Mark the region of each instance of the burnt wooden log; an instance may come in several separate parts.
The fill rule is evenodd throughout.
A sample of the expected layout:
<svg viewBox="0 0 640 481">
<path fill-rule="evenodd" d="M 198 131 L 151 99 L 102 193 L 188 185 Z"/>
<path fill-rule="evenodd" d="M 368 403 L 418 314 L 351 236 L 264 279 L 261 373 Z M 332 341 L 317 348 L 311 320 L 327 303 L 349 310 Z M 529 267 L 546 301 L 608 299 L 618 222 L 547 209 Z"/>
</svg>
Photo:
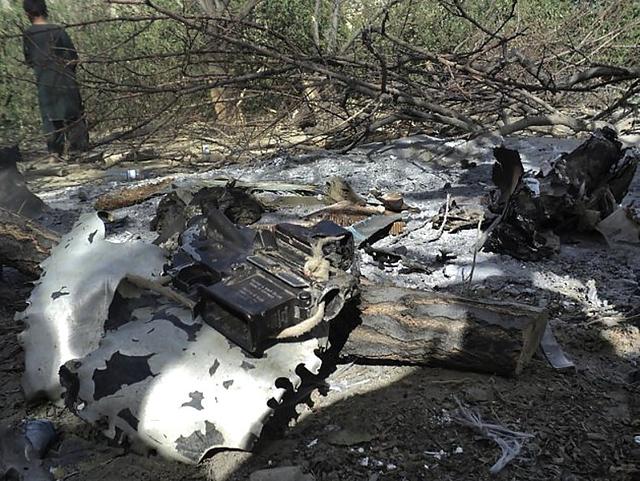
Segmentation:
<svg viewBox="0 0 640 481">
<path fill-rule="evenodd" d="M 99 197 L 96 201 L 94 207 L 100 211 L 110 211 L 139 204 L 144 202 L 155 196 L 165 193 L 173 181 L 172 177 L 156 182 L 137 186 L 121 188 L 115 191 L 109 192 Z"/>
<path fill-rule="evenodd" d="M 38 278 L 40 274 L 40 263 L 48 257 L 52 247 L 58 243 L 60 239 L 58 235 L 35 222 L 23 216 L 4 209 L 0 207 L 0 267 L 5 266 L 13 267 L 30 278 Z"/>
<path fill-rule="evenodd" d="M 531 359 L 539 344 L 547 322 L 547 316 L 544 309 L 513 303 L 474 299 L 395 287 L 371 286 L 361 286 L 361 322 L 350 334 L 341 351 L 341 356 L 370 363 L 402 363 L 422 365 L 431 365 L 510 376 L 519 374 Z"/>
</svg>

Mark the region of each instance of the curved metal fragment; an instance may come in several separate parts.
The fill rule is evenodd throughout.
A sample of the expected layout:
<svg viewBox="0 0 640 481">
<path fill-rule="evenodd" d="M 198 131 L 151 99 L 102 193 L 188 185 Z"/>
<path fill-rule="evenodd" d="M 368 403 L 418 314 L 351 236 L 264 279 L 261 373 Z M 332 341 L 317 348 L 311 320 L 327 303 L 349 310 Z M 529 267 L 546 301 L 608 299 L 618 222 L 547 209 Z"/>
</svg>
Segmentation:
<svg viewBox="0 0 640 481">
<path fill-rule="evenodd" d="M 314 353 L 318 346 L 318 340 L 314 338 L 288 343 L 279 343 L 268 349 L 262 358 L 253 358 L 199 318 L 193 319 L 191 312 L 162 298 L 148 295 L 132 294 L 133 289 L 124 282 L 113 302 L 123 304 L 111 311 L 123 313 L 132 308 L 130 316 L 132 320 L 107 333 L 99 348 L 82 359 L 68 362 L 61 370 L 61 380 L 67 388 L 66 397 L 67 405 L 83 419 L 100 427 L 106 436 L 117 441 L 126 440 L 153 450 L 168 458 L 188 463 L 197 463 L 213 449 L 250 449 L 261 432 L 264 423 L 271 414 L 272 399 L 279 402 L 286 391 L 275 386 L 276 379 L 288 378 L 296 389 L 301 382 L 295 370 L 301 365 L 314 372 L 320 367 L 320 360 Z"/>
<path fill-rule="evenodd" d="M 43 276 L 32 292 L 28 309 L 20 316 L 28 326 L 21 336 L 26 354 L 24 385 L 28 398 L 44 395 L 59 401 L 63 392 L 67 405 L 83 419 L 95 425 L 109 437 L 119 442 L 128 441 L 182 462 L 197 463 L 213 448 L 250 449 L 275 405 L 281 400 L 286 391 L 276 386 L 276 380 L 288 379 L 295 389 L 301 381 L 295 370 L 301 366 L 315 373 L 322 363 L 315 353 L 319 346 L 319 337 L 326 341 L 328 325 L 324 323 L 302 340 L 275 344 L 260 358 L 254 358 L 186 309 L 165 298 L 138 288 L 123 279 L 130 275 L 151 278 L 161 273 L 165 259 L 161 248 L 138 242 L 116 244 L 105 241 L 104 223 L 95 215 L 84 215 L 42 265 Z"/>
<path fill-rule="evenodd" d="M 164 251 L 158 247 L 140 242 L 118 244 L 106 241 L 104 223 L 96 213 L 82 215 L 71 232 L 64 236 L 41 266 L 43 273 L 32 292 L 25 311 L 15 316 L 26 323 L 26 328 L 19 337 L 25 352 L 25 372 L 23 378 L 23 386 L 27 400 L 43 397 L 60 402 L 62 391 L 58 374 L 60 366 L 70 359 L 80 358 L 97 348 L 104 331 L 104 325 L 115 290 L 123 277 L 133 275 L 149 278 L 160 275 L 165 261 Z"/>
</svg>

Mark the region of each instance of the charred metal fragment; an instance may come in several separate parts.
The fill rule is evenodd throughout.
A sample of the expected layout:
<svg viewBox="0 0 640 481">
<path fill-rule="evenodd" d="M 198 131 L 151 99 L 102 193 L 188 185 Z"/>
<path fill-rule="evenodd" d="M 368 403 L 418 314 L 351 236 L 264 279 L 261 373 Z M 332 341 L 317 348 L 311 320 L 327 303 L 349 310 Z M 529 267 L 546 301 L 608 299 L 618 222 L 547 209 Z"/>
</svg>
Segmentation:
<svg viewBox="0 0 640 481">
<path fill-rule="evenodd" d="M 384 269 L 386 267 L 398 265 L 400 262 L 403 266 L 400 270 L 401 274 L 412 273 L 425 273 L 429 274 L 433 272 L 435 268 L 432 261 L 418 257 L 408 255 L 408 249 L 403 246 L 392 248 L 373 247 L 366 244 L 363 250 L 377 262 L 380 269 Z"/>
<path fill-rule="evenodd" d="M 513 193 L 524 173 L 524 169 L 522 165 L 519 153 L 516 151 L 502 147 L 498 147 L 493 149 L 494 156 L 496 160 L 492 170 L 492 180 L 500 191 L 500 196 L 499 203 L 505 202 Z"/>
<path fill-rule="evenodd" d="M 271 412 L 267 402 L 270 398 L 281 399 L 283 394 L 273 383 L 277 377 L 287 377 L 295 387 L 301 382 L 295 368 L 303 364 L 313 371 L 319 369 L 320 361 L 314 353 L 321 345 L 316 338 L 274 345 L 267 356 L 255 360 L 216 330 L 205 326 L 201 318 L 194 318 L 190 311 L 157 294 L 151 294 L 124 281 L 117 287 L 122 303 L 130 301 L 139 306 L 129 314 L 132 321 L 106 332 L 98 348 L 78 361 L 67 362 L 61 372 L 61 382 L 69 388 L 66 403 L 76 415 L 99 428 L 108 438 L 134 446 L 138 449 L 152 449 L 166 457 L 188 463 L 196 463 L 212 449 L 249 449 Z M 133 359 L 132 369 L 154 374 L 132 384 L 131 373 L 109 369 L 114 378 L 110 392 L 117 388 L 116 392 L 100 397 L 106 389 L 97 385 L 103 380 L 94 377 L 97 371 L 105 375 L 105 366 L 111 366 L 114 355 L 127 363 Z M 180 446 L 186 449 L 187 441 L 196 430 L 201 434 L 195 438 L 206 437 L 205 421 L 210 423 L 222 436 L 210 437 L 209 441 L 219 440 L 220 444 L 197 443 L 191 446 L 192 453 L 187 456 L 179 451 L 174 440 L 182 438 Z M 169 315 L 177 317 L 184 325 L 196 324 L 202 327 L 193 341 L 188 340 L 180 324 L 167 319 Z M 128 409 L 139 422 L 136 430 L 131 422 L 118 414 Z M 155 353 L 144 365 L 135 367 L 151 352 Z M 250 362 L 255 368 L 248 372 L 244 362 Z M 216 382 L 202 382 L 214 374 Z M 145 305 L 138 304 L 139 297 L 147 300 Z M 129 358 L 119 357 L 124 352 Z M 200 453 L 195 451 L 206 445 Z"/>
<path fill-rule="evenodd" d="M 348 229 L 352 234 L 354 238 L 354 242 L 357 247 L 361 247 L 366 244 L 372 244 L 384 237 L 388 234 L 392 226 L 397 222 L 401 221 L 402 217 L 399 213 L 392 215 L 381 215 L 373 216 L 352 225 Z"/>
<path fill-rule="evenodd" d="M 62 365 L 59 370 L 60 383 L 64 389 L 64 404 L 72 411 L 74 411 L 75 404 L 82 401 L 79 399 L 80 379 L 77 373 L 71 371 L 66 365 Z M 80 367 L 79 362 L 77 367 Z"/>
<path fill-rule="evenodd" d="M 51 251 L 51 255 L 40 266 L 45 273 L 31 293 L 28 309 L 15 317 L 24 320 L 26 328 L 20 336 L 25 352 L 25 367 L 23 385 L 27 399 L 33 400 L 44 395 L 55 402 L 60 402 L 62 391 L 59 374 L 60 366 L 73 359 L 80 359 L 97 348 L 104 334 L 104 328 L 115 291 L 122 278 L 129 274 L 148 277 L 159 274 L 165 261 L 164 252 L 155 246 L 137 242 L 118 244 L 106 241 L 103 221 L 97 214 L 85 214 Z M 89 234 L 98 231 L 91 244 L 88 239 Z"/>
<path fill-rule="evenodd" d="M 43 201 L 29 190 L 23 176 L 17 168 L 17 163 L 23 160 L 18 146 L 0 148 L 0 207 L 32 219 L 36 219 L 43 213 L 45 206 Z"/>
<path fill-rule="evenodd" d="M 249 362 L 245 361 L 243 361 L 241 365 L 241 368 L 248 370 L 255 369 L 255 365 Z"/>
<path fill-rule="evenodd" d="M 601 221 L 596 228 L 604 237 L 609 244 L 620 243 L 640 244 L 640 209 L 633 205 L 625 206 L 617 209 L 610 215 Z"/>
<path fill-rule="evenodd" d="M 522 260 L 534 260 L 547 257 L 558 251 L 560 246 L 560 235 L 591 231 L 614 211 L 627 193 L 640 159 L 640 151 L 635 148 L 623 149 L 614 130 L 604 128 L 594 132 L 589 139 L 574 150 L 547 164 L 533 176 L 524 175 L 518 152 L 503 148 L 494 149 L 494 155 L 497 162 L 494 166 L 493 179 L 499 189 L 491 196 L 489 208 L 492 214 L 499 215 L 499 220 L 488 229 L 487 249 L 496 252 L 505 253 Z"/>
<path fill-rule="evenodd" d="M 180 234 L 185 228 L 189 220 L 198 215 L 208 216 L 212 210 L 220 210 L 232 223 L 240 225 L 251 225 L 260 219 L 265 210 L 261 203 L 245 189 L 239 188 L 231 183 L 222 187 L 205 187 L 194 193 L 184 189 L 170 192 L 161 200 L 154 218 L 151 222 L 151 228 L 159 233 L 159 237 L 154 241 L 158 244 L 163 244 L 173 236 Z"/>
<path fill-rule="evenodd" d="M 220 210 L 230 220 L 234 223 L 240 225 L 249 225 L 254 223 L 259 220 L 264 212 L 264 208 L 258 200 L 244 189 L 236 187 L 233 182 L 223 187 L 206 187 L 197 192 L 194 196 L 192 203 L 198 205 L 205 216 L 212 209 Z"/>
<path fill-rule="evenodd" d="M 156 244 L 163 244 L 171 237 L 180 233 L 184 229 L 187 219 L 190 217 L 187 212 L 187 208 L 188 204 L 192 198 L 191 194 L 185 191 L 178 190 L 174 190 L 162 197 L 157 208 L 156 213 L 150 224 L 151 230 L 158 232 L 158 237 L 155 241 Z M 194 216 L 197 213 L 193 212 Z"/>
</svg>

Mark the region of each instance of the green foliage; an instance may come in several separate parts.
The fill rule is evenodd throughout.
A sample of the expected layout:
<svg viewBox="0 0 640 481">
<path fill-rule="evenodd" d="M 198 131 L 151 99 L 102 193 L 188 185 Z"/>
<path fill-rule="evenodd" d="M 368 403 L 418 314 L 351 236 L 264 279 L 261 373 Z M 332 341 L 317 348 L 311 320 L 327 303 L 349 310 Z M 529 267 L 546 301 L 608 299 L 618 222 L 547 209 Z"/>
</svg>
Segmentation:
<svg viewBox="0 0 640 481">
<path fill-rule="evenodd" d="M 289 45 L 295 45 L 302 51 L 306 51 L 312 47 L 313 43 L 311 36 L 312 17 L 314 12 L 314 2 L 311 0 L 266 0 L 260 4 L 256 14 L 256 20 L 273 32 L 287 39 Z"/>
<path fill-rule="evenodd" d="M 59 1 L 50 5 L 50 22 L 68 25 L 67 30 L 75 44 L 82 62 L 77 73 L 90 125 L 103 131 L 132 126 L 162 114 L 162 107 L 175 100 L 171 91 L 144 95 L 145 89 L 154 89 L 166 83 L 174 82 L 182 76 L 183 53 L 193 41 L 185 36 L 184 28 L 174 21 L 165 20 L 123 21 L 107 21 L 115 16 L 141 18 L 145 12 L 134 6 L 117 6 L 105 11 L 104 1 L 86 0 L 80 10 L 76 3 Z M 5 38 L 0 49 L 0 104 L 4 106 L 0 114 L 0 143 L 8 143 L 40 135 L 40 119 L 33 73 L 23 62 L 21 31 L 29 25 L 20 8 L 5 10 L 0 18 L 0 35 Z M 181 2 L 165 0 L 158 3 L 174 8 Z"/>
<path fill-rule="evenodd" d="M 103 131 L 134 126 L 150 118 L 160 118 L 166 109 L 174 113 L 188 110 L 196 115 L 210 113 L 211 101 L 205 82 L 222 74 L 255 72 L 256 54 L 228 54 L 225 47 L 173 20 L 110 21 L 116 16 L 136 18 L 152 13 L 145 6 L 107 5 L 101 0 L 83 0 L 81 9 L 75 0 L 50 0 L 51 21 L 66 24 L 83 61 L 78 73 L 90 122 L 95 130 Z M 637 46 L 640 42 L 640 1 L 521 0 L 516 7 L 516 17 L 507 23 L 501 34 L 522 33 L 509 46 L 518 48 L 532 58 L 545 58 L 555 70 L 596 62 L 620 65 L 637 65 Z M 388 33 L 437 54 L 471 51 L 488 38 L 470 20 L 478 21 L 489 30 L 497 30 L 508 16 L 512 6 L 512 0 L 467 0 L 462 2 L 469 19 L 452 14 L 451 1 L 425 0 L 405 0 L 392 7 L 385 26 Z M 33 74 L 23 63 L 21 31 L 28 23 L 21 10 L 17 6 L 0 12 L 0 144 L 38 135 L 40 124 Z M 261 29 L 234 30 L 234 35 L 289 55 L 317 57 L 318 53 L 311 34 L 316 0 L 263 0 L 245 21 L 260 25 Z M 380 11 L 388 0 L 343 0 L 338 33 L 338 46 L 355 37 L 353 47 L 345 54 L 362 63 L 377 62 L 374 53 L 366 49 L 358 34 L 373 20 L 380 26 Z M 290 81 L 255 80 L 249 85 L 254 91 L 243 101 L 245 110 L 257 113 L 286 105 L 287 90 L 299 88 L 293 73 Z M 326 52 L 333 0 L 321 0 L 317 21 L 320 38 L 320 52 Z M 198 15 L 202 13 L 196 1 L 156 0 L 158 4 L 186 15 Z M 375 49 L 395 62 L 397 57 L 393 45 L 380 41 L 374 34 Z M 179 85 L 195 80 L 202 81 L 203 87 L 184 97 L 179 94 Z M 238 11 L 247 0 L 230 0 L 230 11 Z M 577 52 L 579 48 L 589 52 L 591 57 L 587 60 Z M 565 52 L 560 60 L 554 60 L 557 52 Z"/>
<path fill-rule="evenodd" d="M 5 10 L 0 17 L 0 35 L 7 39 L 0 42 L 0 144 L 18 141 L 20 135 L 25 135 L 36 132 L 40 123 L 40 118 L 37 106 L 37 99 L 33 75 L 29 69 L 24 65 L 20 25 L 24 24 L 24 20 L 19 13 L 13 10 Z"/>
</svg>

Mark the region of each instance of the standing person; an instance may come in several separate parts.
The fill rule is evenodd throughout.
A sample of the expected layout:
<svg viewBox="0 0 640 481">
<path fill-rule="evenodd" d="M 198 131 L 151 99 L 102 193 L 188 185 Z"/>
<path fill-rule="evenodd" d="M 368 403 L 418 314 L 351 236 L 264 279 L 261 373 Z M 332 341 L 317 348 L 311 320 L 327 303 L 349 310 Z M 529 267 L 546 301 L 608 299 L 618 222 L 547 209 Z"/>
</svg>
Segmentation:
<svg viewBox="0 0 640 481">
<path fill-rule="evenodd" d="M 47 141 L 48 151 L 53 154 L 62 155 L 65 151 L 65 143 L 69 152 L 86 151 L 88 147 L 88 132 L 81 97 L 76 79 L 76 69 L 78 61 L 78 55 L 72 41 L 62 26 L 47 23 L 48 11 L 45 0 L 23 0 L 23 8 L 32 25 L 24 32 L 23 44 L 26 63 L 34 69 L 37 85 L 39 105 Z"/>
</svg>

